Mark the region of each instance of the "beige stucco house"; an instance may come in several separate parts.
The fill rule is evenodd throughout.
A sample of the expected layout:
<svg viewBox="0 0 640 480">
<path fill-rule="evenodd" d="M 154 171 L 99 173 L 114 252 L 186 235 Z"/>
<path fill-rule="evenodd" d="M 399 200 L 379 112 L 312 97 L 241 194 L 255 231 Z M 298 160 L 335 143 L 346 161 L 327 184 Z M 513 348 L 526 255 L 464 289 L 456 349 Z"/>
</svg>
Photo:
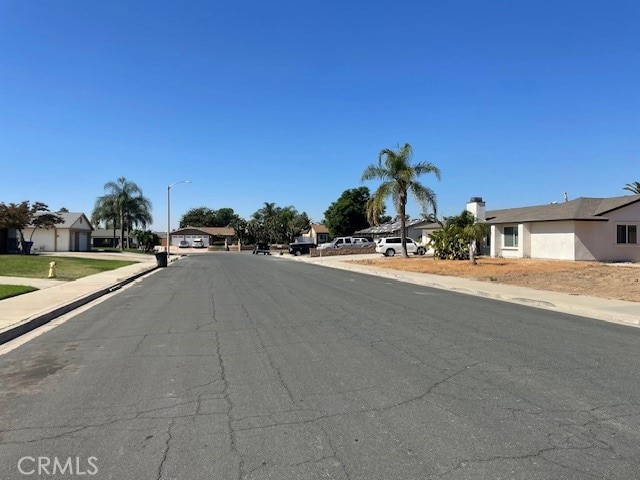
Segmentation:
<svg viewBox="0 0 640 480">
<path fill-rule="evenodd" d="M 328 242 L 330 237 L 330 232 L 324 224 L 311 224 L 308 230 L 302 232 L 300 240 L 304 242 L 309 242 L 313 243 L 317 245 Z"/>
<path fill-rule="evenodd" d="M 38 228 L 28 227 L 23 230 L 25 240 L 34 242 L 31 249 L 32 253 L 41 252 L 91 251 L 91 236 L 93 228 L 84 213 L 62 212 L 56 212 L 64 221 L 53 226 L 55 227 L 46 229 L 42 228 Z"/>
<path fill-rule="evenodd" d="M 491 225 L 490 246 L 491 257 L 556 259 L 590 261 L 640 262 L 640 243 L 638 243 L 638 231 L 640 227 L 640 195 L 629 195 L 620 197 L 600 198 L 582 197 L 569 201 L 544 205 L 497 210 L 484 211 L 484 204 L 481 200 L 468 204 L 466 208 L 475 209 L 479 212 L 478 219 L 484 212 L 487 223 Z"/>
<path fill-rule="evenodd" d="M 207 247 L 214 244 L 215 241 L 219 239 L 224 241 L 225 245 L 232 245 L 235 234 L 234 228 L 229 227 L 187 227 L 172 231 L 170 237 L 170 243 L 172 251 L 175 248 L 179 247 L 181 241 L 186 241 L 192 246 L 194 240 L 201 240 L 204 247 Z"/>
</svg>

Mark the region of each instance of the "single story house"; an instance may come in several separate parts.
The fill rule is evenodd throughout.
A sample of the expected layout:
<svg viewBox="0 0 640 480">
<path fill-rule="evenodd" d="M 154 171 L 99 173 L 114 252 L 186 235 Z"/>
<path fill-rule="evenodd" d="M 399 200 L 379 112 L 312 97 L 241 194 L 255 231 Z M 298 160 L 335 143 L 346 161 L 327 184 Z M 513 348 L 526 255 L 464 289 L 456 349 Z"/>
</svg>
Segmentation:
<svg viewBox="0 0 640 480">
<path fill-rule="evenodd" d="M 35 253 L 40 252 L 58 252 L 81 251 L 91 251 L 91 239 L 93 228 L 90 222 L 84 213 L 62 212 L 55 213 L 63 218 L 64 222 L 53 225 L 55 226 L 49 229 L 41 228 L 28 227 L 23 230 L 25 240 L 29 241 L 30 237 L 33 243 L 31 251 Z M 15 235 L 20 236 L 16 231 Z"/>
<path fill-rule="evenodd" d="M 96 248 L 117 248 L 121 244 L 120 233 L 121 233 L 119 228 L 117 228 L 114 235 L 114 229 L 94 229 L 94 232 L 92 234 L 92 246 Z M 125 238 L 127 238 L 129 232 L 125 231 Z"/>
<path fill-rule="evenodd" d="M 490 243 L 490 253 L 491 257 L 553 259 L 591 261 L 640 262 L 640 245 L 638 241 L 638 231 L 640 227 L 640 194 L 606 198 L 581 197 L 574 200 L 544 205 L 484 211 L 484 205 L 479 206 L 477 218 L 481 219 L 484 212 L 486 222 L 491 226 Z"/>
<path fill-rule="evenodd" d="M 406 236 L 425 244 L 428 240 L 428 235 L 434 231 L 442 227 L 438 224 L 425 219 L 415 219 L 406 221 Z M 396 236 L 400 236 L 401 226 L 401 221 L 382 224 L 357 231 L 353 235 L 371 237 L 374 239 Z"/>
<path fill-rule="evenodd" d="M 326 226 L 322 224 L 311 224 L 309 230 L 303 231 L 300 240 L 304 242 L 310 242 L 319 245 L 319 244 L 329 242 L 330 233 Z"/>
<path fill-rule="evenodd" d="M 178 247 L 181 241 L 186 240 L 191 245 L 195 239 L 202 240 L 204 247 L 207 247 L 214 244 L 215 241 L 223 241 L 226 246 L 233 244 L 235 233 L 234 229 L 230 227 L 187 227 L 172 231 L 170 234 L 170 243 L 171 247 Z"/>
</svg>

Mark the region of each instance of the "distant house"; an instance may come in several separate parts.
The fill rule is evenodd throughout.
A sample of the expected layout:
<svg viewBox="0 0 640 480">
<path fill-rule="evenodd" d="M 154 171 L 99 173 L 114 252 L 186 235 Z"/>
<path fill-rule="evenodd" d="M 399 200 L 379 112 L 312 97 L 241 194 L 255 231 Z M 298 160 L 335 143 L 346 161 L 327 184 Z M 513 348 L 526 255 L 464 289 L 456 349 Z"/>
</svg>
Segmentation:
<svg viewBox="0 0 640 480">
<path fill-rule="evenodd" d="M 544 205 L 485 211 L 485 219 L 491 227 L 490 242 L 491 257 L 556 259 L 590 261 L 619 261 L 640 262 L 640 245 L 638 241 L 638 231 L 640 227 L 640 195 L 604 198 L 594 198 L 582 197 L 569 201 Z M 484 205 L 480 205 L 478 219 L 483 215 Z M 471 202 L 467 207 L 473 207 L 480 202 Z"/>
<path fill-rule="evenodd" d="M 91 237 L 93 228 L 84 213 L 60 212 L 56 214 L 63 218 L 64 222 L 56 224 L 52 228 L 47 229 L 39 228 L 28 227 L 23 230 L 24 236 L 27 241 L 31 238 L 33 245 L 31 249 L 32 252 L 57 252 L 80 251 L 91 251 Z"/>
<path fill-rule="evenodd" d="M 302 232 L 302 236 L 299 240 L 306 242 L 310 242 L 319 245 L 319 244 L 329 242 L 330 233 L 326 226 L 322 224 L 311 224 L 309 229 Z"/>
<path fill-rule="evenodd" d="M 428 235 L 442 226 L 438 224 L 425 219 L 415 219 L 406 221 L 406 236 L 425 244 L 428 239 Z M 382 224 L 357 231 L 353 234 L 359 236 L 371 237 L 374 239 L 395 236 L 400 236 L 401 228 L 401 221 Z"/>
<path fill-rule="evenodd" d="M 193 240 L 197 239 L 202 240 L 204 247 L 207 247 L 214 244 L 214 242 L 224 242 L 225 245 L 232 245 L 235 234 L 234 229 L 229 227 L 187 227 L 172 231 L 170 235 L 170 246 L 175 248 L 179 247 L 181 241 L 187 241 L 191 245 L 193 244 Z"/>
<path fill-rule="evenodd" d="M 95 248 L 117 248 L 121 243 L 120 234 L 120 230 L 118 227 L 115 231 L 115 235 L 113 229 L 94 229 L 92 236 L 92 246 Z M 125 237 L 126 239 L 129 233 L 125 230 Z"/>
</svg>

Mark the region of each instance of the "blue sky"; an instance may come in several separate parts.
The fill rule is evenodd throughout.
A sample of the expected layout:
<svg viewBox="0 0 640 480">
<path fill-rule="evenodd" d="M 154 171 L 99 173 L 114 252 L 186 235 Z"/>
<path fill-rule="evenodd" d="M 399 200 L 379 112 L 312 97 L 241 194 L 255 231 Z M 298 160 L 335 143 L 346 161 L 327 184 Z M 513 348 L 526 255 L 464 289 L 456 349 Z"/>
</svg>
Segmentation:
<svg viewBox="0 0 640 480">
<path fill-rule="evenodd" d="M 267 202 L 294 206 L 317 221 L 345 189 L 361 186 L 360 176 L 366 165 L 376 162 L 379 150 L 408 142 L 414 147 L 414 161 L 431 161 L 442 170 L 442 180 L 424 176 L 422 181 L 436 191 L 441 216 L 460 213 L 470 196 L 483 196 L 489 209 L 541 204 L 581 196 L 623 196 L 623 185 L 640 179 L 640 2 L 632 1 L 389 1 L 366 0 L 197 2 L 61 0 L 54 2 L 2 0 L 0 10 L 0 202 L 43 201 L 53 209 L 90 212 L 105 183 L 122 176 L 137 183 L 153 204 L 154 230 L 166 229 L 166 185 L 181 179 L 193 181 L 172 188 L 172 225 L 190 208 L 205 206 L 213 209 L 230 207 L 246 218 Z M 409 213 L 416 217 L 420 209 L 411 203 Z"/>
</svg>

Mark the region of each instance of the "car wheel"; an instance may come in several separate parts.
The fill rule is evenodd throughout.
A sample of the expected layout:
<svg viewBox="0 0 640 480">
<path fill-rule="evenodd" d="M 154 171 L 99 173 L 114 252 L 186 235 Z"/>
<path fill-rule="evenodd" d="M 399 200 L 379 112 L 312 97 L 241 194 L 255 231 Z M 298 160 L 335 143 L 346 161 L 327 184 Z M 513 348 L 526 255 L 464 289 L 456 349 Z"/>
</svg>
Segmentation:
<svg viewBox="0 0 640 480">
<path fill-rule="evenodd" d="M 301 251 L 300 250 L 296 250 L 294 254 L 295 256 L 299 256 L 301 255 Z"/>
<path fill-rule="evenodd" d="M 426 252 L 424 248 L 423 247 L 419 247 L 417 250 L 417 255 L 424 256 Z"/>
<path fill-rule="evenodd" d="M 392 257 L 395 255 L 395 250 L 390 248 L 391 249 L 387 249 L 385 253 L 385 256 Z"/>
</svg>

